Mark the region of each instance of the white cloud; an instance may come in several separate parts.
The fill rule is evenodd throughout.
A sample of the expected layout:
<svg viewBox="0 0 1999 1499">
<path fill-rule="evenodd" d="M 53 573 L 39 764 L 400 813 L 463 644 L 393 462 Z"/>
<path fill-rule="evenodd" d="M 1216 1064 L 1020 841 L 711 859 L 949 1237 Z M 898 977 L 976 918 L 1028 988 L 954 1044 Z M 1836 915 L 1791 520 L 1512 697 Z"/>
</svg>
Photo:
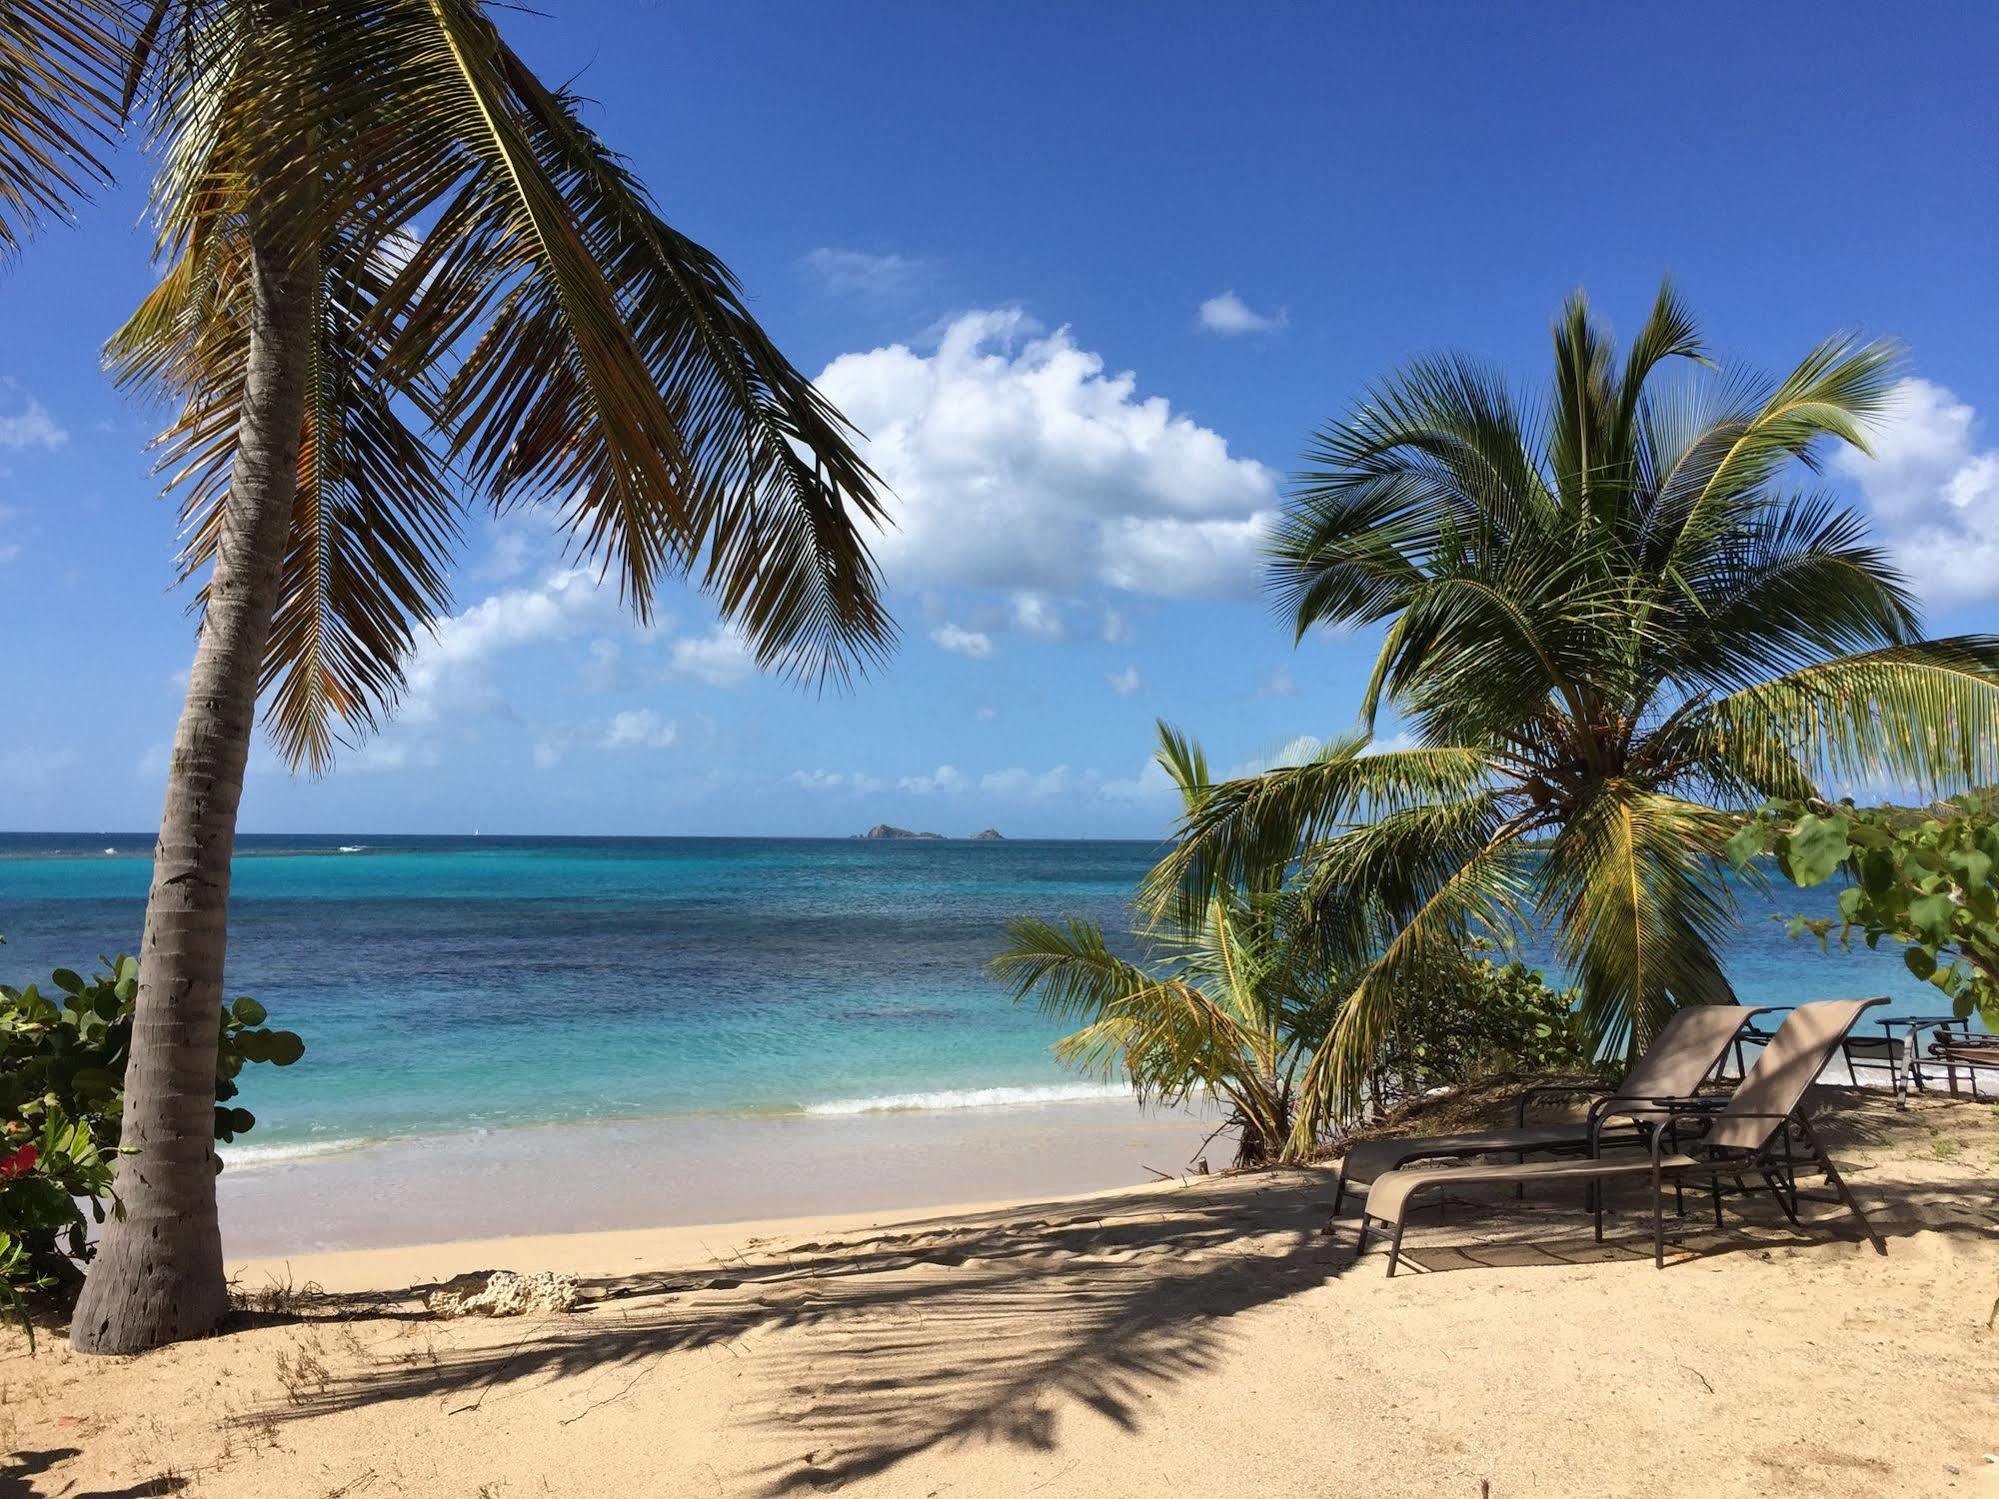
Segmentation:
<svg viewBox="0 0 1999 1499">
<path fill-rule="evenodd" d="M 893 526 L 875 541 L 885 572 L 898 587 L 957 584 L 1072 598 L 1094 583 L 1160 595 L 1244 595 L 1254 590 L 1256 545 L 1276 514 L 1275 474 L 1260 462 L 1230 455 L 1226 441 L 1155 396 L 1140 397 L 1135 374 L 1107 373 L 1103 358 L 1078 346 L 1067 328 L 1044 335 L 1018 310 L 968 312 L 947 325 L 934 353 L 920 354 L 901 344 L 839 357 L 819 377 L 823 392 L 868 435 L 865 454 L 898 497 Z"/>
<path fill-rule="evenodd" d="M 981 791 L 988 795 L 1014 799 L 1044 799 L 1062 794 L 1079 785 L 1093 785 L 1097 778 L 1093 772 L 1084 772 L 1080 778 L 1066 765 L 1059 765 L 1038 774 L 1019 767 L 1013 767 L 983 775 L 980 784 Z"/>
<path fill-rule="evenodd" d="M 1199 311 L 1199 324 L 1204 330 L 1225 336 L 1278 332 L 1288 324 L 1288 314 L 1282 307 L 1272 314 L 1260 314 L 1253 310 L 1231 289 L 1202 302 Z"/>
<path fill-rule="evenodd" d="M 1128 779 L 1114 779 L 1105 781 L 1101 787 L 1101 794 L 1107 800 L 1129 803 L 1145 803 L 1177 796 L 1177 789 L 1167 772 L 1154 759 L 1148 759 L 1136 775 Z"/>
<path fill-rule="evenodd" d="M 1888 413 L 1870 437 L 1871 457 L 1847 448 L 1836 455 L 1835 466 L 1855 478 L 1879 522 L 1879 533 L 1917 591 L 1933 606 L 1948 607 L 1999 596 L 1999 448 L 1979 445 L 1979 423 L 1974 408 L 1943 387 L 1919 378 L 1906 378 L 1894 388 Z"/>
<path fill-rule="evenodd" d="M 507 650 L 540 641 L 565 638 L 607 621 L 619 611 L 615 590 L 600 589 L 592 572 L 575 568 L 555 573 L 538 586 L 496 593 L 459 613 L 432 621 L 429 635 L 421 638 L 406 664 L 407 689 L 397 715 L 406 724 L 429 724 L 452 712 L 503 712 L 506 706 L 488 677 L 491 660 Z"/>
<path fill-rule="evenodd" d="M 436 767 L 440 762 L 440 754 L 436 747 L 428 743 L 373 738 L 341 757 L 337 766 L 341 773 L 384 773 Z"/>
<path fill-rule="evenodd" d="M 532 748 L 531 761 L 536 770 L 554 769 L 574 749 L 594 750 L 610 753 L 668 749 L 679 741 L 678 725 L 650 708 L 622 710 L 606 719 L 544 726 Z"/>
<path fill-rule="evenodd" d="M 1240 520 L 1119 519 L 1106 528 L 1104 539 L 1106 558 L 1100 574 L 1113 587 L 1180 598 L 1208 596 L 1244 596 L 1254 591 L 1262 547 L 1273 517 L 1262 511 Z"/>
<path fill-rule="evenodd" d="M 1043 594 L 1023 589 L 1015 593 L 1012 599 L 1013 626 L 1027 635 L 1046 640 L 1057 641 L 1067 639 L 1068 627 L 1059 605 Z"/>
<path fill-rule="evenodd" d="M 872 794 L 884 789 L 884 782 L 878 778 L 861 772 L 830 772 L 823 769 L 793 771 L 787 778 L 792 783 L 807 791 L 826 793 L 860 795 Z"/>
<path fill-rule="evenodd" d="M 1122 697 L 1130 697 L 1136 695 L 1143 687 L 1142 677 L 1136 665 L 1128 665 L 1123 671 L 1107 674 L 1106 680 L 1116 694 Z"/>
<path fill-rule="evenodd" d="M 656 710 L 645 708 L 620 711 L 607 721 L 597 741 L 600 748 L 612 751 L 639 749 L 663 749 L 673 746 L 677 737 L 677 727 L 672 721 L 663 719 Z"/>
<path fill-rule="evenodd" d="M 955 767 L 946 764 L 927 774 L 902 777 L 897 782 L 898 789 L 918 795 L 953 794 L 963 789 L 965 778 Z"/>
<path fill-rule="evenodd" d="M 53 450 L 62 447 L 68 440 L 68 433 L 56 423 L 47 410 L 37 401 L 30 398 L 20 415 L 0 416 L 0 447 L 16 450 L 37 447 Z"/>
<path fill-rule="evenodd" d="M 1134 632 L 1125 614 L 1114 608 L 1106 608 L 1103 615 L 1101 627 L 1101 638 L 1108 643 L 1121 643 L 1133 639 Z"/>
<path fill-rule="evenodd" d="M 832 247 L 818 247 L 801 258 L 801 266 L 830 291 L 886 301 L 909 293 L 933 281 L 938 266 L 933 261 L 894 253 L 877 254 Z"/>
<path fill-rule="evenodd" d="M 1296 694 L 1297 686 L 1288 666 L 1281 663 L 1264 677 L 1258 689 L 1258 695 L 1268 697 L 1290 697 Z"/>
<path fill-rule="evenodd" d="M 942 649 L 977 659 L 989 658 L 994 651 L 990 636 L 984 632 L 964 629 L 948 621 L 930 632 L 930 639 Z"/>
<path fill-rule="evenodd" d="M 1297 766 L 1305 764 L 1316 758 L 1325 746 L 1321 740 L 1311 735 L 1298 735 L 1286 741 L 1268 753 L 1253 757 L 1233 767 L 1228 773 L 1228 779 L 1237 779 L 1261 774 L 1272 768 Z"/>
<path fill-rule="evenodd" d="M 997 716 L 997 710 L 990 706 L 981 706 L 976 711 L 975 716 L 978 722 L 993 722 Z"/>
<path fill-rule="evenodd" d="M 740 685 L 755 673 L 756 665 L 754 656 L 742 633 L 731 625 L 717 625 L 707 636 L 682 638 L 672 643 L 671 658 L 673 668 L 716 687 L 732 688 Z"/>
</svg>

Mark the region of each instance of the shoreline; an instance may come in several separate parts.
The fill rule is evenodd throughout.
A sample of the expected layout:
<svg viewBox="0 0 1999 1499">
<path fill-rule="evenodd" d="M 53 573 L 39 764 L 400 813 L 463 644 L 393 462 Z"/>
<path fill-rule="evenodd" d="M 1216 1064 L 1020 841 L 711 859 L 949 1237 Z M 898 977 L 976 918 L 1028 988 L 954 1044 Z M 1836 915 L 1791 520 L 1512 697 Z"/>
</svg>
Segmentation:
<svg viewBox="0 0 1999 1499">
<path fill-rule="evenodd" d="M 1999 1264 L 1999 1113 L 1932 1096 L 1901 1112 L 1884 1093 L 1833 1086 L 1813 1118 L 1888 1250 L 1877 1256 L 1841 1209 L 1807 1197 L 1795 1228 L 1769 1197 L 1733 1198 L 1720 1229 L 1698 1203 L 1670 1221 L 1668 1267 L 1654 1269 L 1645 1189 L 1621 1183 L 1601 1243 L 1573 1193 L 1488 1189 L 1411 1225 L 1402 1274 L 1387 1278 L 1379 1241 L 1359 1258 L 1351 1213 L 1326 1233 L 1332 1171 L 1324 1165 L 1058 1194 L 1045 1156 L 1034 1188 L 983 1202 L 960 1173 L 952 1206 L 790 1212 L 725 1223 L 474 1239 L 318 1255 L 231 1258 L 241 1309 L 225 1332 L 126 1360 L 0 1342 L 17 1394 L 0 1415 L 12 1448 L 44 1462 L 44 1492 L 183 1492 L 218 1499 L 297 1494 L 792 1496 L 836 1490 L 882 1499 L 1034 1493 L 1040 1499 L 1141 1499 L 1165 1472 L 1197 1492 L 1316 1499 L 1390 1486 L 1395 1492 L 1576 1498 L 1690 1491 L 1733 1499 L 1999 1494 L 1991 1453 L 1992 1277 Z M 439 1282 L 494 1269 L 573 1274 L 579 1301 L 567 1315 L 437 1318 L 424 1303 Z M 1070 1116 L 1037 1127 L 1071 1143 L 1090 1123 Z M 1899 1420 L 1888 1395 L 1921 1404 L 1921 1421 Z M 811 1129 L 851 1140 L 844 1120 Z M 904 1137 L 943 1150 L 928 1127 Z"/>
<path fill-rule="evenodd" d="M 995 1106 L 840 1113 L 702 1114 L 605 1121 L 569 1121 L 387 1139 L 350 1149 L 240 1163 L 217 1178 L 224 1239 L 232 1262 L 579 1233 L 662 1230 L 842 1214 L 929 1210 L 948 1205 L 1115 1190 L 1179 1175 L 1221 1120 L 1215 1110 L 1142 1110 L 1128 1096 L 1010 1103 Z M 1226 1166 L 1226 1142 L 1218 1142 L 1209 1165 Z"/>
</svg>

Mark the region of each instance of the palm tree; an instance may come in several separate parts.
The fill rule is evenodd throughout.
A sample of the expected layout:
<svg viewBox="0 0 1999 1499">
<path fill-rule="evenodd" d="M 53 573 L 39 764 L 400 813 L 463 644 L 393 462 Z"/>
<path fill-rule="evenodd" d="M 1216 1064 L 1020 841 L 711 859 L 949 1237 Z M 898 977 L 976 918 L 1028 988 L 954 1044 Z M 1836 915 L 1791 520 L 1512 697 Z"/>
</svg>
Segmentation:
<svg viewBox="0 0 1999 1499">
<path fill-rule="evenodd" d="M 0 246 L 103 170 L 89 152 L 135 106 L 152 121 L 162 279 L 109 346 L 120 380 L 180 406 L 163 442 L 185 504 L 187 572 L 205 570 L 199 638 L 172 759 L 145 925 L 118 1188 L 126 1214 L 107 1228 L 71 1327 L 85 1351 L 128 1351 L 208 1331 L 225 1311 L 210 1124 L 231 857 L 242 778 L 260 695 L 283 756 L 316 771 L 394 707 L 415 634 L 444 607 L 463 494 L 499 505 L 553 504 L 578 553 L 612 574 L 635 615 L 648 617 L 661 579 L 695 576 L 768 665 L 820 684 L 879 658 L 893 639 L 861 528 L 881 515 L 874 478 L 853 451 L 849 429 L 755 323 L 724 265 L 665 223 L 631 171 L 580 122 L 576 97 L 537 80 L 474 0 L 153 0 L 131 18 L 112 0 L 4 0 L 0 44 L 36 66 L 0 67 Z"/>
<path fill-rule="evenodd" d="M 1831 339 L 1779 381 L 1713 373 L 1694 322 L 1667 285 L 1622 361 L 1580 294 L 1554 325 L 1555 379 L 1542 408 L 1522 407 L 1500 379 L 1463 358 L 1423 359 L 1378 385 L 1347 418 L 1321 430 L 1271 549 L 1274 591 L 1301 636 L 1318 626 L 1386 623 L 1386 636 L 1360 706 L 1364 737 L 1386 703 L 1413 729 L 1418 746 L 1371 753 L 1343 738 L 1311 762 L 1220 785 L 1185 817 L 1179 842 L 1148 879 L 1151 908 L 1196 908 L 1215 889 L 1277 859 L 1294 859 L 1328 951 L 1360 957 L 1363 965 L 1305 1079 L 1301 1132 L 1352 1096 L 1425 952 L 1533 921 L 1553 931 L 1579 981 L 1594 1046 L 1629 1049 L 1643 1043 L 1674 1006 L 1732 997 L 1715 949 L 1734 917 L 1722 852 L 1743 807 L 1764 798 L 1815 795 L 1822 778 L 1946 787 L 1999 774 L 1999 640 L 1986 636 L 1924 640 L 1910 590 L 1850 510 L 1794 483 L 1836 443 L 1859 447 L 1893 380 L 1894 351 L 1880 344 Z M 1656 378 L 1668 360 L 1703 366 L 1677 387 Z"/>
<path fill-rule="evenodd" d="M 1322 1038 L 1338 988 L 1296 920 L 1297 906 L 1268 878 L 1252 878 L 1244 888 L 1215 889 L 1185 923 L 1168 921 L 1138 934 L 1147 962 L 1131 962 L 1112 953 L 1100 928 L 1093 923 L 1022 918 L 1007 924 L 1008 945 L 992 960 L 991 970 L 1019 1001 L 1033 996 L 1043 1013 L 1082 1026 L 1056 1043 L 1057 1059 L 1081 1069 L 1130 1080 L 1141 1100 L 1177 1105 L 1200 1092 L 1225 1099 L 1238 1132 L 1237 1166 L 1291 1159 L 1297 1078 Z M 1156 761 L 1174 781 L 1191 812 L 1212 787 L 1199 747 L 1161 723 Z"/>
</svg>

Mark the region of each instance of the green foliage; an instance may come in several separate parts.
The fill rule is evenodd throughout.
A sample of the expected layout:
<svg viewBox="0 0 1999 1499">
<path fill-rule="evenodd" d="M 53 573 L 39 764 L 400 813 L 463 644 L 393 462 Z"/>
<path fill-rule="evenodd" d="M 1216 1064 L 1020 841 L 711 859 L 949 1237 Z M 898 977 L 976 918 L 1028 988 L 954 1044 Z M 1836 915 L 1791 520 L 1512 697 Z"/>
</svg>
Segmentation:
<svg viewBox="0 0 1999 1499">
<path fill-rule="evenodd" d="M 1989 1028 L 1999 1031 L 1999 886 L 1993 879 L 1999 864 L 1999 798 L 1989 792 L 1961 796 L 1923 810 L 1895 807 L 1861 808 L 1851 802 L 1771 802 L 1745 823 L 1728 845 L 1731 860 L 1745 869 L 1760 855 L 1772 855 L 1783 874 L 1801 889 L 1816 886 L 1842 872 L 1848 881 L 1839 892 L 1839 919 L 1794 917 L 1788 925 L 1793 938 L 1811 934 L 1824 945 L 1836 936 L 1844 947 L 1857 935 L 1872 949 L 1884 939 L 1902 944 L 1908 970 L 1949 996 L 1960 1019 L 1978 1010 Z"/>
<path fill-rule="evenodd" d="M 1633 1055 L 1679 1006 L 1734 998 L 1717 953 L 1737 918 L 1725 846 L 1745 805 L 1818 795 L 1818 781 L 1894 780 L 1935 796 L 1999 778 L 1999 637 L 1925 638 L 1913 592 L 1855 511 L 1800 484 L 1840 447 L 1862 447 L 1896 380 L 1896 349 L 1839 337 L 1820 344 L 1779 380 L 1715 372 L 1691 314 L 1667 285 L 1624 351 L 1578 293 L 1554 326 L 1552 380 L 1524 395 L 1470 359 L 1430 357 L 1389 375 L 1316 436 L 1271 544 L 1270 584 L 1297 632 L 1380 625 L 1382 646 L 1360 706 L 1361 736 L 1335 737 L 1311 760 L 1212 786 L 1185 815 L 1176 845 L 1146 884 L 1147 909 L 1184 915 L 1257 869 L 1292 866 L 1335 961 L 1357 975 L 1302 1085 L 1301 1129 L 1320 1128 L 1351 1108 L 1429 964 L 1481 934 L 1508 935 L 1526 922 L 1554 934 L 1563 966 L 1576 974 L 1593 1050 Z M 1386 707 L 1415 746 L 1371 754 L 1365 742 Z M 1800 862 L 1815 868 L 1833 847 L 1829 829 L 1814 829 Z M 1910 914 L 1938 926 L 1942 903 L 1933 899 Z"/>
<path fill-rule="evenodd" d="M 1297 901 L 1284 892 L 1282 864 L 1256 869 L 1243 888 L 1221 891 L 1183 919 L 1171 916 L 1133 933 L 1141 958 L 1133 962 L 1114 953 L 1096 924 L 1023 918 L 1007 925 L 1007 944 L 990 968 L 1018 1001 L 1034 998 L 1043 1014 L 1080 1025 L 1056 1044 L 1057 1058 L 1077 1068 L 1128 1079 L 1142 1099 L 1174 1103 L 1208 1092 L 1229 1104 L 1238 1136 L 1237 1165 L 1296 1159 L 1302 1147 L 1293 1138 L 1297 1075 L 1323 1040 L 1338 985 L 1324 964 Z M 1199 746 L 1162 723 L 1155 758 L 1192 809 L 1210 790 L 1208 766 Z"/>
<path fill-rule="evenodd" d="M 73 1288 L 88 1252 L 87 1225 L 118 1211 L 111 1171 L 121 1139 L 124 1081 L 130 1053 L 139 964 L 123 954 L 88 979 L 71 969 L 55 969 L 45 990 L 37 983 L 18 989 L 0 985 L 0 1276 L 9 1287 Z M 254 1114 L 228 1102 L 238 1095 L 238 1075 L 247 1063 L 295 1064 L 305 1045 L 296 1033 L 268 1028 L 265 1007 L 245 995 L 224 1008 L 218 1040 L 214 1138 L 229 1143 L 255 1127 Z"/>
<path fill-rule="evenodd" d="M 1552 989 L 1541 973 L 1517 961 L 1502 962 L 1467 956 L 1462 962 L 1437 964 L 1397 1010 L 1394 1025 L 1375 1069 L 1375 1091 L 1381 1095 L 1412 1093 L 1439 1086 L 1460 1086 L 1484 1076 L 1506 1072 L 1563 1072 L 1588 1070 L 1592 1057 L 1576 991 Z"/>
</svg>

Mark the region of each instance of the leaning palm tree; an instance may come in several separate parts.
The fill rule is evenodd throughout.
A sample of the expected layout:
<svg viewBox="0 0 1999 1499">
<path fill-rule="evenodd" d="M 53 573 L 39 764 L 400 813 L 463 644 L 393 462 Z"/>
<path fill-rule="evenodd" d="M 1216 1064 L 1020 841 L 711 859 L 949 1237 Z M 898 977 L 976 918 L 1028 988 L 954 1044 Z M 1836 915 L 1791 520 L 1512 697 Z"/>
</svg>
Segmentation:
<svg viewBox="0 0 1999 1499">
<path fill-rule="evenodd" d="M 1139 933 L 1142 962 L 1118 956 L 1095 923 L 1022 918 L 1007 924 L 1007 944 L 989 966 L 1018 1002 L 1032 997 L 1046 1016 L 1082 1024 L 1055 1045 L 1057 1059 L 1081 1070 L 1129 1080 L 1141 1101 L 1178 1105 L 1200 1094 L 1225 1101 L 1238 1137 L 1235 1165 L 1250 1166 L 1292 1158 L 1297 1080 L 1323 1037 L 1338 988 L 1297 919 L 1298 908 L 1266 869 L 1240 887 L 1215 890 L 1186 921 L 1168 920 Z M 1161 724 L 1156 761 L 1174 781 L 1190 811 L 1212 787 L 1200 747 Z"/>
<path fill-rule="evenodd" d="M 1386 637 L 1361 703 L 1363 737 L 1392 705 L 1419 743 L 1374 754 L 1343 738 L 1311 762 L 1220 785 L 1194 809 L 1146 888 L 1154 909 L 1192 908 L 1248 870 L 1293 858 L 1328 952 L 1364 960 L 1304 1084 L 1301 1131 L 1351 1099 L 1424 955 L 1482 930 L 1552 929 L 1579 982 L 1594 1044 L 1613 1051 L 1642 1044 L 1676 1005 L 1726 1001 L 1732 994 L 1716 950 L 1734 915 L 1722 852 L 1741 808 L 1763 798 L 1814 795 L 1823 781 L 1893 781 L 1935 789 L 1999 775 L 1999 639 L 1924 639 L 1912 593 L 1851 511 L 1795 483 L 1835 444 L 1860 446 L 1893 381 L 1894 351 L 1844 338 L 1823 343 L 1780 381 L 1712 373 L 1694 322 L 1667 286 L 1622 362 L 1579 294 L 1554 326 L 1555 378 L 1541 408 L 1524 407 L 1496 376 L 1459 357 L 1422 360 L 1382 383 L 1345 419 L 1322 430 L 1272 546 L 1273 588 L 1300 635 L 1322 625 L 1386 624 Z M 1675 359 L 1697 367 L 1681 385 L 1656 378 Z"/>
<path fill-rule="evenodd" d="M 632 611 L 647 618 L 662 580 L 692 575 L 750 640 L 761 662 L 819 683 L 866 665 L 892 641 L 862 531 L 881 507 L 846 426 L 754 322 L 725 266 L 667 225 L 626 166 L 581 123 L 575 96 L 543 85 L 503 40 L 478 0 L 152 0 L 135 15 L 106 1 L 6 0 L 0 7 L 0 48 L 37 66 L 0 68 L 0 249 L 98 172 L 94 141 L 133 111 L 151 122 L 162 279 L 109 346 L 120 380 L 178 405 L 164 459 L 184 499 L 187 573 L 201 573 L 201 629 L 172 759 L 146 917 L 118 1187 L 125 1214 L 107 1227 L 71 1327 L 77 1348 L 121 1352 L 208 1331 L 226 1310 L 209 1126 L 237 801 L 260 696 L 282 755 L 315 770 L 394 707 L 416 633 L 444 607 L 462 497 L 553 506 L 579 554 L 615 576 Z"/>
</svg>

